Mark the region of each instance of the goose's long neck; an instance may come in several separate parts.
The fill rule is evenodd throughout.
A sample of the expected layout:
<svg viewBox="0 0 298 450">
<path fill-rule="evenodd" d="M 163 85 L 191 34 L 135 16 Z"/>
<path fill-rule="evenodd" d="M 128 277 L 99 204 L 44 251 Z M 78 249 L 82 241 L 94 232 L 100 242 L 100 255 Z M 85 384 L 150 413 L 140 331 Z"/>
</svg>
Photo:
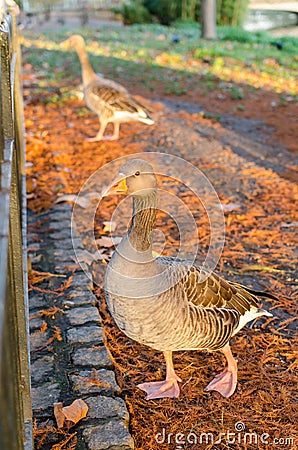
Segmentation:
<svg viewBox="0 0 298 450">
<path fill-rule="evenodd" d="M 76 49 L 81 65 L 82 69 L 82 74 L 83 84 L 86 85 L 95 79 L 97 79 L 97 76 L 91 66 L 88 55 L 85 48 L 81 47 L 82 48 Z"/>
<path fill-rule="evenodd" d="M 157 190 L 152 190 L 148 195 L 144 196 L 134 197 L 133 200 L 133 212 L 132 221 L 128 233 L 129 240 L 133 248 L 140 252 L 151 250 L 151 239 L 150 235 L 155 227 L 156 217 L 157 195 Z"/>
</svg>

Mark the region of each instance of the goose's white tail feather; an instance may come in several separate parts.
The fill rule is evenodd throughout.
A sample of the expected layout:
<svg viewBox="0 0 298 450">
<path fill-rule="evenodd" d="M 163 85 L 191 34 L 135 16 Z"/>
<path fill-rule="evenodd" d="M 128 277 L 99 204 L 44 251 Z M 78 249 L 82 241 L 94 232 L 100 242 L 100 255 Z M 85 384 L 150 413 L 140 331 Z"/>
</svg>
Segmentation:
<svg viewBox="0 0 298 450">
<path fill-rule="evenodd" d="M 239 325 L 238 326 L 235 330 L 233 334 L 233 337 L 239 331 L 249 322 L 256 319 L 257 318 L 262 316 L 273 317 L 273 315 L 269 312 L 263 309 L 256 308 L 252 307 L 249 311 L 244 312 L 246 313 L 240 317 Z"/>
<path fill-rule="evenodd" d="M 150 125 L 154 124 L 154 120 L 149 117 L 150 116 L 144 117 L 143 117 L 139 115 L 138 118 L 139 121 L 148 125 Z"/>
</svg>

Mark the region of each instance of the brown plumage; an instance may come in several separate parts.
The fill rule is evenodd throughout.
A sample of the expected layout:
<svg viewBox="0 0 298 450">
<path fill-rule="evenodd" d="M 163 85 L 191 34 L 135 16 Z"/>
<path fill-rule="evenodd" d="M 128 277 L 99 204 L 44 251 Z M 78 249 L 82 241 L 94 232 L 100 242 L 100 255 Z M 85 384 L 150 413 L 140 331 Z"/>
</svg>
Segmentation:
<svg viewBox="0 0 298 450">
<path fill-rule="evenodd" d="M 154 123 L 143 105 L 142 105 L 132 97 L 125 87 L 115 82 L 95 73 L 92 68 L 87 54 L 83 37 L 79 35 L 73 35 L 61 44 L 62 48 L 75 49 L 79 57 L 82 69 L 83 86 L 85 102 L 90 109 L 98 115 L 100 123 L 100 127 L 99 131 L 95 137 L 87 140 L 92 141 L 99 141 L 104 139 L 114 140 L 118 139 L 119 135 L 120 124 L 125 122 L 134 121 L 139 121 L 149 125 Z M 105 129 L 108 123 L 114 123 L 114 132 L 112 136 L 104 136 Z"/>
<path fill-rule="evenodd" d="M 223 351 L 228 363 L 226 370 L 209 383 L 206 390 L 216 390 L 226 397 L 232 395 L 236 387 L 237 379 L 237 364 L 230 351 L 229 340 L 248 322 L 260 316 L 273 316 L 258 306 L 259 300 L 257 294 L 241 285 L 226 280 L 213 273 L 202 273 L 202 269 L 185 260 L 168 257 L 153 258 L 150 237 L 155 226 L 157 195 L 157 181 L 151 165 L 142 160 L 136 159 L 128 162 L 122 166 L 116 179 L 107 193 L 122 193 L 131 194 L 133 198 L 133 216 L 129 230 L 118 246 L 108 266 L 105 283 L 106 297 L 110 311 L 120 329 L 129 337 L 154 349 L 163 351 L 166 360 L 167 370 L 166 380 L 162 382 L 143 383 L 138 387 L 146 391 L 148 399 L 164 397 L 175 397 L 179 395 L 178 377 L 174 370 L 172 360 L 172 351 L 185 350 Z"/>
</svg>

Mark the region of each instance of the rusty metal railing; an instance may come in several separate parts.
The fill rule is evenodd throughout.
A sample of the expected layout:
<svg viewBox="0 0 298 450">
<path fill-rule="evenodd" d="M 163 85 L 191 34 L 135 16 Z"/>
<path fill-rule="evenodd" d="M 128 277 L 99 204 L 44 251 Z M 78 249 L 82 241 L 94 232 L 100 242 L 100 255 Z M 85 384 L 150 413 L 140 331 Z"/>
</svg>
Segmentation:
<svg viewBox="0 0 298 450">
<path fill-rule="evenodd" d="M 7 11 L 3 0 L 0 0 L 0 148 L 0 450 L 32 450 L 32 412 L 30 390 L 29 361 L 28 302 L 26 260 L 26 239 L 25 235 L 26 229 L 24 154 L 23 109 L 20 81 L 20 57 L 14 13 Z"/>
</svg>

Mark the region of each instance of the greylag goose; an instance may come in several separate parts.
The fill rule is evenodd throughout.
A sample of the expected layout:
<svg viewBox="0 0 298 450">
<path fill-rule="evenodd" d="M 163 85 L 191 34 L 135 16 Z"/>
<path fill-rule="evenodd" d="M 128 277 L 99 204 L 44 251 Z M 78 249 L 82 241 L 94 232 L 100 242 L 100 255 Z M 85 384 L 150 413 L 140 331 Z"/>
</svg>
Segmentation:
<svg viewBox="0 0 298 450">
<path fill-rule="evenodd" d="M 81 64 L 84 96 L 86 104 L 90 109 L 98 115 L 100 123 L 100 129 L 95 137 L 88 139 L 89 141 L 112 140 L 117 140 L 119 137 L 120 123 L 135 121 L 139 121 L 149 125 L 154 123 L 153 119 L 149 116 L 144 106 L 132 98 L 132 97 L 125 87 L 94 72 L 90 64 L 83 37 L 79 35 L 74 35 L 60 44 L 64 48 L 76 50 Z M 103 136 L 108 123 L 114 123 L 114 131 L 112 136 Z"/>
<path fill-rule="evenodd" d="M 157 196 L 157 179 L 152 167 L 149 163 L 141 159 L 134 159 L 127 162 L 121 167 L 117 177 L 105 192 L 104 196 L 111 194 L 125 194 L 133 197 L 133 211 L 131 223 L 127 233 L 117 247 L 108 265 L 105 280 L 105 293 L 109 310 L 117 325 L 128 337 L 163 353 L 166 361 L 166 380 L 139 384 L 138 387 L 147 393 L 147 399 L 179 396 L 179 378 L 173 369 L 172 352 L 182 350 L 205 350 L 210 352 L 221 351 L 227 359 L 227 368 L 211 381 L 205 389 L 218 391 L 223 397 L 229 397 L 234 393 L 237 382 L 237 363 L 232 354 L 229 344 L 230 339 L 250 321 L 261 316 L 273 316 L 268 311 L 259 308 L 259 297 L 274 297 L 270 294 L 254 291 L 234 282 L 227 281 L 214 273 L 207 274 L 203 282 L 200 277 L 201 268 L 186 260 L 163 256 L 154 259 L 152 252 L 151 234 L 155 227 Z"/>
</svg>

